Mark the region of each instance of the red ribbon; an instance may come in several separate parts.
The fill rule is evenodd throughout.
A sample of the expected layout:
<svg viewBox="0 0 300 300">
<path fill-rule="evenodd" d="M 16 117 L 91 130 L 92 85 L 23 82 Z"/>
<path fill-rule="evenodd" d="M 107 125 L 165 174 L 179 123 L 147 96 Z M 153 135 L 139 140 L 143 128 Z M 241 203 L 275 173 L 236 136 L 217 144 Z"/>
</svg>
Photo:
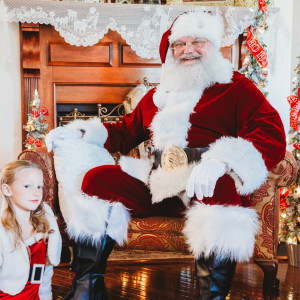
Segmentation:
<svg viewBox="0 0 300 300">
<path fill-rule="evenodd" d="M 267 5 L 265 0 L 258 0 L 258 3 L 260 8 L 262 12 L 267 13 Z"/>
<path fill-rule="evenodd" d="M 267 67 L 268 63 L 267 58 L 267 54 L 263 48 L 256 39 L 252 33 L 250 28 L 249 26 L 247 37 L 246 44 L 252 54 L 260 64 L 263 68 Z"/>
<path fill-rule="evenodd" d="M 290 116 L 290 127 L 297 131 L 299 131 L 298 126 L 298 121 L 300 113 L 300 98 L 294 95 L 287 97 L 287 99 L 291 107 Z"/>
<path fill-rule="evenodd" d="M 300 143 L 295 143 L 294 142 L 293 147 L 300 151 Z"/>
<path fill-rule="evenodd" d="M 284 192 L 284 189 L 280 189 L 280 209 L 285 209 L 291 205 L 288 205 L 286 201 L 286 197 L 291 193 L 291 190 L 297 185 L 294 185 L 289 188 L 289 189 Z"/>
</svg>

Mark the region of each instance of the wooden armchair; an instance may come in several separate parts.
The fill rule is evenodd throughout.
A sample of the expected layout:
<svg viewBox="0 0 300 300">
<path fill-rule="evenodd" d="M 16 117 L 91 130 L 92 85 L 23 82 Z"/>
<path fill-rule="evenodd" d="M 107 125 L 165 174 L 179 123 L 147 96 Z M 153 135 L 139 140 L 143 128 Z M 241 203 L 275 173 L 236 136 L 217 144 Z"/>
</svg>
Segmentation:
<svg viewBox="0 0 300 300">
<path fill-rule="evenodd" d="M 257 210 L 261 218 L 261 225 L 255 246 L 253 260 L 257 265 L 261 267 L 264 273 L 263 291 L 264 299 L 267 300 L 272 299 L 273 286 L 276 278 L 278 263 L 276 255 L 277 254 L 279 222 L 279 189 L 291 185 L 296 178 L 297 170 L 297 164 L 292 154 L 287 151 L 285 157 L 270 173 L 268 181 L 251 195 L 251 200 L 255 209 Z M 128 242 L 125 248 L 130 249 L 168 251 L 188 253 L 188 250 L 182 230 L 184 223 L 183 218 L 159 217 L 150 217 L 146 218 L 133 218 L 130 223 L 128 237 Z M 52 153 L 48 153 L 46 148 L 36 148 L 31 150 L 26 150 L 21 153 L 18 158 L 24 160 L 29 160 L 41 166 L 44 174 L 44 199 L 52 208 L 57 215 L 59 225 L 63 239 L 63 246 L 70 246 L 74 245 L 65 232 L 65 224 L 60 213 L 57 192 L 57 184 L 53 162 L 53 157 Z"/>
</svg>

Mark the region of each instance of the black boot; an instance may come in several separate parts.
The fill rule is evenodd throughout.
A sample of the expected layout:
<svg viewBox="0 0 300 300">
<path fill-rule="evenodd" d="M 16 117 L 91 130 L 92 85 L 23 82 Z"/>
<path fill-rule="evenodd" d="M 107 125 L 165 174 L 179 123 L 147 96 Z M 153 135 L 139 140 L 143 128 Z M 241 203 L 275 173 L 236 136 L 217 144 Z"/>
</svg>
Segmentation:
<svg viewBox="0 0 300 300">
<path fill-rule="evenodd" d="M 228 294 L 230 289 L 235 269 L 236 263 L 235 261 L 231 261 L 227 259 L 221 259 L 212 255 L 208 258 L 200 258 L 196 261 L 195 266 L 195 270 L 197 282 L 198 292 L 198 300 L 224 300 Z"/>
<path fill-rule="evenodd" d="M 107 235 L 105 235 L 101 244 L 99 245 L 94 245 L 91 243 L 77 243 L 76 254 L 74 265 L 74 267 L 76 274 L 72 284 L 71 290 L 64 300 L 103 300 L 107 299 L 107 294 L 104 282 L 104 278 L 106 266 L 106 262 L 116 242 Z"/>
</svg>

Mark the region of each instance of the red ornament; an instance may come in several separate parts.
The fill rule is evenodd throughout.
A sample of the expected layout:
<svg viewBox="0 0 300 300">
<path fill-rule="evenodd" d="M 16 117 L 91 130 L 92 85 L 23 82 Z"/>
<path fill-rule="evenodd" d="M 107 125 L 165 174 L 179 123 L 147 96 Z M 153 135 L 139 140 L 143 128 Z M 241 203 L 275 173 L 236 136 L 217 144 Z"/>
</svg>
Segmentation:
<svg viewBox="0 0 300 300">
<path fill-rule="evenodd" d="M 35 139 L 35 144 L 37 147 L 41 147 L 42 145 L 42 140 L 40 139 L 36 140 Z"/>
<path fill-rule="evenodd" d="M 48 116 L 49 114 L 48 109 L 45 107 L 43 107 L 41 108 L 41 112 L 44 116 Z"/>
<path fill-rule="evenodd" d="M 30 144 L 34 143 L 35 141 L 36 140 L 32 137 L 30 137 L 27 139 L 27 143 Z"/>
<path fill-rule="evenodd" d="M 288 206 L 285 198 L 280 198 L 280 209 L 286 209 Z"/>
<path fill-rule="evenodd" d="M 299 150 L 300 152 L 300 143 L 295 143 L 294 142 L 293 147 Z"/>
<path fill-rule="evenodd" d="M 36 110 L 33 110 L 32 113 L 35 118 L 38 118 L 40 115 L 40 111 Z"/>
</svg>

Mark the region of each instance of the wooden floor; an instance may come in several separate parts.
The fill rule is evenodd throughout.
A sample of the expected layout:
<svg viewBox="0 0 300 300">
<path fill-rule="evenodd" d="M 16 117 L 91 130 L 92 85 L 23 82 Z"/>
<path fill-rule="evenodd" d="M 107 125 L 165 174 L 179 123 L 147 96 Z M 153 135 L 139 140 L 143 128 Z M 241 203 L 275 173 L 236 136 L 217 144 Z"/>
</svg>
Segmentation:
<svg viewBox="0 0 300 300">
<path fill-rule="evenodd" d="M 108 262 L 107 272 L 105 280 L 109 295 L 112 300 L 122 299 L 131 300 L 137 299 L 164 300 L 196 299 L 196 284 L 194 276 L 194 264 L 190 259 L 179 263 L 165 261 L 149 263 L 149 261 L 141 262 Z M 254 264 L 238 264 L 236 270 L 231 290 L 229 296 L 225 299 L 236 300 L 257 300 L 262 299 L 262 287 L 263 275 L 261 269 Z M 300 268 L 289 266 L 285 260 L 279 263 L 278 277 L 280 281 L 280 286 L 279 291 L 273 299 L 292 300 L 300 299 Z M 65 296 L 69 289 L 74 275 L 67 267 L 60 267 L 55 268 L 53 280 L 53 300 L 61 299 Z"/>
</svg>

